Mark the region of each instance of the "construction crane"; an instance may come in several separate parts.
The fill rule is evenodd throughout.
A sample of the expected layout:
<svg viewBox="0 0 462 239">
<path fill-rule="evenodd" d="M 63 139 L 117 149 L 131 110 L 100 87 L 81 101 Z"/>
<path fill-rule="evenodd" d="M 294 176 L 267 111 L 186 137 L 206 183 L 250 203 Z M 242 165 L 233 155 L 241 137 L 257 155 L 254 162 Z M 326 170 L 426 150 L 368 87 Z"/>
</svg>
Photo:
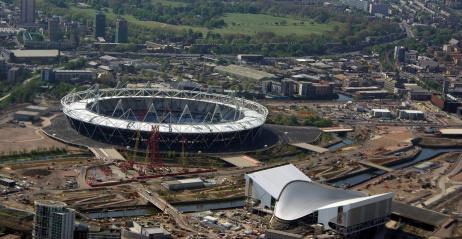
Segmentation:
<svg viewBox="0 0 462 239">
<path fill-rule="evenodd" d="M 159 125 L 154 125 L 156 126 L 152 126 L 152 129 L 149 135 L 147 147 L 146 158 L 146 162 L 149 168 L 153 170 L 154 169 L 161 167 L 163 167 L 163 163 L 161 158 L 160 155 L 160 150 L 159 146 L 160 138 Z"/>
</svg>

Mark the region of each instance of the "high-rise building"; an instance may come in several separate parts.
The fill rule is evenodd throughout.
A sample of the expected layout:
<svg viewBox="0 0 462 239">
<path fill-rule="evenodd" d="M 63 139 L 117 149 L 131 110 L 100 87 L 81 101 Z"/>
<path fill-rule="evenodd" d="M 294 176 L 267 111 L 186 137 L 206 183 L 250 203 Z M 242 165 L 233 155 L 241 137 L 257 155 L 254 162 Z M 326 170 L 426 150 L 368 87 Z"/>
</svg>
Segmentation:
<svg viewBox="0 0 462 239">
<path fill-rule="evenodd" d="M 74 21 L 70 24 L 69 35 L 70 41 L 76 46 L 78 46 L 80 41 L 80 26 L 78 22 L 74 22 Z"/>
<path fill-rule="evenodd" d="M 35 23 L 35 8 L 36 8 L 35 4 L 35 0 L 21 0 L 20 3 L 21 14 L 20 23 L 26 25 L 30 25 Z"/>
<path fill-rule="evenodd" d="M 119 18 L 117 21 L 116 26 L 116 35 L 115 39 L 116 43 L 127 43 L 128 41 L 128 27 L 127 20 L 123 18 Z"/>
<path fill-rule="evenodd" d="M 105 14 L 101 12 L 97 12 L 95 16 L 94 31 L 95 37 L 105 37 L 106 19 L 106 18 Z"/>
<path fill-rule="evenodd" d="M 35 201 L 35 211 L 33 233 L 33 239 L 73 239 L 74 227 L 75 216 L 75 212 L 73 209 L 69 209 L 65 203 L 55 201 L 44 200 L 40 201 Z"/>
<path fill-rule="evenodd" d="M 48 22 L 48 34 L 50 41 L 59 41 L 61 38 L 60 22 L 58 17 L 57 16 L 53 16 Z"/>
</svg>

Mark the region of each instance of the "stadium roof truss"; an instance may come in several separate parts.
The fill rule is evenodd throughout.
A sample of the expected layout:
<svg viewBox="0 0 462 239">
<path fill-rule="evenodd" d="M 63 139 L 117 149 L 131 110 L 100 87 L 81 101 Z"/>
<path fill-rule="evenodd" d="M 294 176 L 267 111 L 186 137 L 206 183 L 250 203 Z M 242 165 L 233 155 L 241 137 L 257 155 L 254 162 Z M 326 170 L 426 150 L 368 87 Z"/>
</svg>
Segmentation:
<svg viewBox="0 0 462 239">
<path fill-rule="evenodd" d="M 185 135 L 189 136 L 188 140 L 204 143 L 207 147 L 211 147 L 213 143 L 220 141 L 228 143 L 232 142 L 231 138 L 244 142 L 249 137 L 255 138 L 260 132 L 260 126 L 264 124 L 269 111 L 265 107 L 255 102 L 229 95 L 214 94 L 205 92 L 155 88 L 122 88 L 100 89 L 96 85 L 88 90 L 77 92 L 72 92 L 65 96 L 61 101 L 65 115 L 74 120 L 70 121 L 73 127 L 80 132 L 84 132 L 88 136 L 92 137 L 97 133 L 103 135 L 105 141 L 110 142 L 113 136 L 119 137 L 128 145 L 134 141 L 137 131 L 149 133 L 154 125 L 159 125 L 159 132 L 161 132 L 161 140 L 170 146 L 184 139 Z M 214 104 L 213 111 L 207 113 L 201 122 L 187 122 L 188 119 L 192 121 L 193 116 L 187 102 L 178 118 L 170 113 L 161 117 L 153 102 L 149 105 L 143 118 L 139 120 L 131 108 L 123 106 L 122 99 L 140 98 L 183 100 L 190 102 L 203 102 L 207 104 Z M 109 99 L 119 99 L 110 115 L 100 114 L 100 101 Z M 147 114 L 152 114 L 158 122 L 146 122 Z M 223 108 L 230 108 L 234 110 L 228 113 L 227 120 L 224 120 Z M 176 134 L 175 138 L 163 138 L 162 133 Z M 109 134 L 102 132 L 101 127 L 109 128 L 113 131 Z M 207 140 L 203 137 L 212 135 L 215 139 L 211 141 Z M 132 132 L 130 136 L 126 137 L 127 130 Z M 163 122 L 167 117 L 169 119 L 167 123 Z M 123 112 L 117 116 L 116 111 Z M 220 121 L 214 122 L 217 117 Z M 88 127 L 89 124 L 97 127 Z"/>
</svg>

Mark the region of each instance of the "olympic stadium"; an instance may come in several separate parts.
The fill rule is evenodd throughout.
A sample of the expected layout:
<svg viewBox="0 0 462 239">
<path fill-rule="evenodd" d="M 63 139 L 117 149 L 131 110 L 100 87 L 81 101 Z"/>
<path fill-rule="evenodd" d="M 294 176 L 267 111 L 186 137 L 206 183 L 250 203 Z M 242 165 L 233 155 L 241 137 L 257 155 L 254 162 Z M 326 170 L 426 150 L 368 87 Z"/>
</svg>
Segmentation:
<svg viewBox="0 0 462 239">
<path fill-rule="evenodd" d="M 85 91 L 72 92 L 62 98 L 61 103 L 63 112 L 72 128 L 80 134 L 100 142 L 127 147 L 138 145 L 142 149 L 147 147 L 150 136 L 154 130 L 158 132 L 160 150 L 168 150 L 185 149 L 189 151 L 215 151 L 236 149 L 263 142 L 260 138 L 262 131 L 262 126 L 265 122 L 269 111 L 263 106 L 255 102 L 231 96 L 195 91 L 153 88 L 121 88 L 99 89 L 95 87 Z"/>
</svg>

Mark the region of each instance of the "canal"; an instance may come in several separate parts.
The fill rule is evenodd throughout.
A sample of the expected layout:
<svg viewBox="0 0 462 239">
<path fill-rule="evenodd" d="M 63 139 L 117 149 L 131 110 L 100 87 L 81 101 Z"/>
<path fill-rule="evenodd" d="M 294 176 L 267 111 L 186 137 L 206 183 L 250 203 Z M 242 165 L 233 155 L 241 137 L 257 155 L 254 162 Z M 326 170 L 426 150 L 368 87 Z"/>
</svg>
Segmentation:
<svg viewBox="0 0 462 239">
<path fill-rule="evenodd" d="M 429 160 L 441 154 L 451 152 L 458 152 L 458 151 L 462 152 L 462 148 L 441 148 L 437 149 L 431 148 L 424 148 L 423 146 L 421 151 L 414 159 L 397 164 L 389 167 L 396 169 L 400 169 L 405 168 L 423 161 Z M 364 182 L 381 175 L 385 173 L 384 171 L 380 170 L 371 170 L 366 172 L 337 180 L 328 181 L 328 183 L 338 187 L 353 186 Z"/>
</svg>

